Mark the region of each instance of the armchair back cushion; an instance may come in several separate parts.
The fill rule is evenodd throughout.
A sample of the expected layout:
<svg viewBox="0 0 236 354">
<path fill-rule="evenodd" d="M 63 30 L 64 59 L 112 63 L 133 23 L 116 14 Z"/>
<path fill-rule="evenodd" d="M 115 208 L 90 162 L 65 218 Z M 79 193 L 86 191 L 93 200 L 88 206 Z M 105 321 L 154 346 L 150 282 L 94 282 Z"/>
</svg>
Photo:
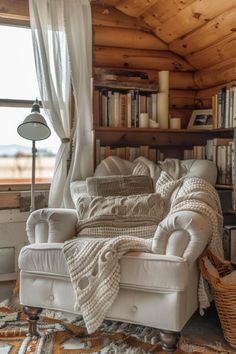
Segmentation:
<svg viewBox="0 0 236 354">
<path fill-rule="evenodd" d="M 189 160 L 167 159 L 163 161 L 159 161 L 157 164 L 151 161 L 144 157 L 140 157 L 136 159 L 132 162 L 122 159 L 117 156 L 110 156 L 101 162 L 97 167 L 95 171 L 94 176 L 122 175 L 132 174 L 137 164 L 141 162 L 145 166 L 148 168 L 150 176 L 153 180 L 154 186 L 160 175 L 161 171 L 165 171 L 172 177 L 175 179 L 179 179 L 183 176 L 191 176 L 200 177 L 204 179 L 211 184 L 215 186 L 217 175 L 217 170 L 215 166 L 212 161 L 204 160 Z"/>
<path fill-rule="evenodd" d="M 86 180 L 87 187 L 87 191 L 90 196 L 120 196 L 120 195 L 124 196 L 142 194 L 153 193 L 153 184 L 152 180 L 150 176 L 140 175 L 114 175 L 112 176 L 88 177 Z"/>
<path fill-rule="evenodd" d="M 122 235 L 130 235 L 140 237 L 153 237 L 156 228 L 159 222 L 162 220 L 165 207 L 164 201 L 158 193 L 152 193 L 150 194 L 144 194 L 125 196 L 113 196 L 105 197 L 99 196 L 95 197 L 89 196 L 82 196 L 77 198 L 76 206 L 78 217 L 77 234 L 92 237 L 111 237 Z"/>
</svg>

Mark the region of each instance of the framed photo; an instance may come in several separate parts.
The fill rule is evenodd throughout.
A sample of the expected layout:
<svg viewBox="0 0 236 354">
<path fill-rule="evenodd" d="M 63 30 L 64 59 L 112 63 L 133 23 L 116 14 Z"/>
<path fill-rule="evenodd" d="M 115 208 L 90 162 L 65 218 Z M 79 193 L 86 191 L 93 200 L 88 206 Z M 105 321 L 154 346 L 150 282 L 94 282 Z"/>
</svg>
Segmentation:
<svg viewBox="0 0 236 354">
<path fill-rule="evenodd" d="M 195 110 L 193 111 L 188 124 L 188 128 L 191 129 L 209 129 L 213 128 L 213 124 L 212 109 L 205 109 L 201 110 Z"/>
</svg>

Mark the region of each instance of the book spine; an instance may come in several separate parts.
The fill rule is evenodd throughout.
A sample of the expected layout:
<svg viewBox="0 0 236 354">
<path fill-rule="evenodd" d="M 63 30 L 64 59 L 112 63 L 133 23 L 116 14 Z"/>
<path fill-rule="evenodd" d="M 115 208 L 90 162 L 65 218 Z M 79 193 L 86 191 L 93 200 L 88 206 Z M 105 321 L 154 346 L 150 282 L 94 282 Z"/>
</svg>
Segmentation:
<svg viewBox="0 0 236 354">
<path fill-rule="evenodd" d="M 126 94 L 121 93 L 119 96 L 119 122 L 120 122 L 119 126 L 123 127 L 127 127 L 127 99 Z"/>
<path fill-rule="evenodd" d="M 119 92 L 113 92 L 113 98 L 112 103 L 113 101 L 112 110 L 112 126 L 115 127 L 119 127 L 120 125 L 120 111 L 119 94 L 120 96 Z"/>
<path fill-rule="evenodd" d="M 131 92 L 128 92 L 127 95 L 127 127 L 130 128 L 132 127 L 132 101 Z"/>
<path fill-rule="evenodd" d="M 236 86 L 233 85 L 232 89 L 233 87 L 233 126 L 235 129 L 236 125 Z"/>
</svg>

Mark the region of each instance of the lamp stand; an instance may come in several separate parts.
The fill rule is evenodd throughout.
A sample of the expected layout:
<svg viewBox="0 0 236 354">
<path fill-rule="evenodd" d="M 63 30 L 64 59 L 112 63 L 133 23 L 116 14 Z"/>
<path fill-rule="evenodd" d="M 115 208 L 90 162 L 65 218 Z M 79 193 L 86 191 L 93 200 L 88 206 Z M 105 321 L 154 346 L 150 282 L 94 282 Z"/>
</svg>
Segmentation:
<svg viewBox="0 0 236 354">
<path fill-rule="evenodd" d="M 31 199 L 30 212 L 33 212 L 35 209 L 35 166 L 36 153 L 37 151 L 35 147 L 35 141 L 43 140 L 48 138 L 51 133 L 50 129 L 47 125 L 46 121 L 40 113 L 40 107 L 37 98 L 32 107 L 31 112 L 17 128 L 18 134 L 24 138 L 32 141 L 32 171 L 31 194 Z"/>
<path fill-rule="evenodd" d="M 31 191 L 31 203 L 30 212 L 33 212 L 35 209 L 35 163 L 36 153 L 37 151 L 35 147 L 35 140 L 32 140 L 32 174 Z"/>
</svg>

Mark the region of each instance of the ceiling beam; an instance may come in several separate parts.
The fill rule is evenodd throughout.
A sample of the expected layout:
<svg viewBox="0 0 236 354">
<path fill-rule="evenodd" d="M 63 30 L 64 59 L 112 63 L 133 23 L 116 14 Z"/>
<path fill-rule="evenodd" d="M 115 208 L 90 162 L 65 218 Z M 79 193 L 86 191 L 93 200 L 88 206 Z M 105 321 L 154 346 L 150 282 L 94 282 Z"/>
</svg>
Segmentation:
<svg viewBox="0 0 236 354">
<path fill-rule="evenodd" d="M 142 31 L 142 30 L 128 28 L 124 28 L 97 26 L 93 26 L 93 40 L 94 44 L 99 46 L 118 47 L 138 49 L 161 50 L 168 50 L 168 46 L 163 42 L 157 38 L 154 34 Z"/>
<path fill-rule="evenodd" d="M 151 50 L 120 48 L 109 47 L 93 46 L 93 62 L 94 66 L 101 67 L 114 67 L 136 69 L 145 70 L 143 69 L 159 70 L 182 71 L 192 71 L 195 69 L 183 59 L 177 55 L 169 51 Z"/>
</svg>

